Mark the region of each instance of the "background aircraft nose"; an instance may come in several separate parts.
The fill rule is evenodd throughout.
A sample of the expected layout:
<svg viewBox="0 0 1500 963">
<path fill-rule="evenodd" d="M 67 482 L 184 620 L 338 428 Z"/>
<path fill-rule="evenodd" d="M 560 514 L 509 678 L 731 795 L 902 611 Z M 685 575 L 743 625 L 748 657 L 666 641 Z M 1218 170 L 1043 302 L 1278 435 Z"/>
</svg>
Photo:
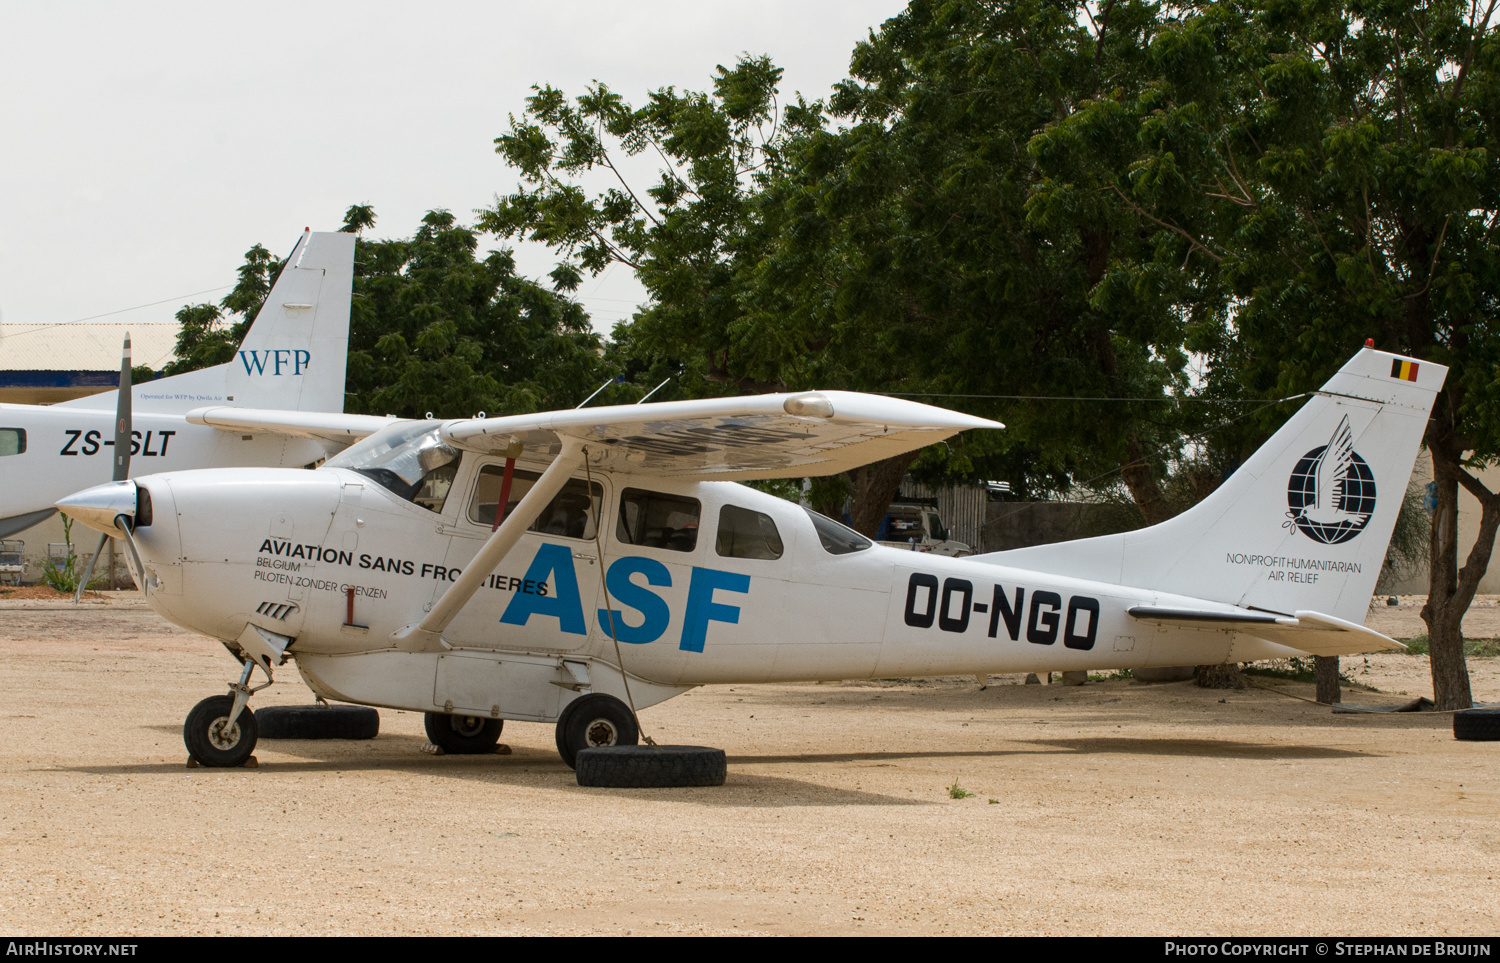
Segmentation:
<svg viewBox="0 0 1500 963">
<path fill-rule="evenodd" d="M 116 534 L 118 530 L 113 522 L 117 516 L 123 514 L 134 518 L 137 510 L 137 486 L 133 480 L 107 482 L 84 490 L 57 501 L 56 508 L 92 529 L 107 534 Z"/>
</svg>

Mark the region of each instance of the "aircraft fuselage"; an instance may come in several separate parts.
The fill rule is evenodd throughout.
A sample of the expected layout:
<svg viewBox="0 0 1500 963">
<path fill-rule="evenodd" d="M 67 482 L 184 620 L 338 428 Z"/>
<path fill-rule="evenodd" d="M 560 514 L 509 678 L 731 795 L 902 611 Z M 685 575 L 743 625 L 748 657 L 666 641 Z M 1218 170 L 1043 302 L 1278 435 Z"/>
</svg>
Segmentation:
<svg viewBox="0 0 1500 963">
<path fill-rule="evenodd" d="M 1177 629 L 1144 624 L 1125 614 L 1132 604 L 1191 606 L 1196 599 L 870 545 L 836 555 L 825 547 L 811 515 L 797 505 L 742 485 L 575 473 L 576 491 L 597 486 L 589 516 L 602 518 L 602 532 L 543 514 L 438 639 L 402 635 L 443 595 L 491 534 L 498 458 L 466 455 L 438 511 L 405 500 L 358 472 L 340 468 L 171 473 L 136 480 L 152 494 L 154 522 L 136 529 L 152 606 L 170 621 L 231 643 L 251 624 L 295 640 L 289 651 L 311 688 L 327 698 L 427 712 L 464 711 L 535 721 L 555 720 L 582 665 L 595 691 L 620 692 L 615 665 L 623 661 L 637 706 L 649 705 L 694 685 L 1213 663 L 1293 656 L 1295 651 L 1229 630 Z M 654 511 L 662 526 L 629 528 L 630 511 Z"/>
</svg>

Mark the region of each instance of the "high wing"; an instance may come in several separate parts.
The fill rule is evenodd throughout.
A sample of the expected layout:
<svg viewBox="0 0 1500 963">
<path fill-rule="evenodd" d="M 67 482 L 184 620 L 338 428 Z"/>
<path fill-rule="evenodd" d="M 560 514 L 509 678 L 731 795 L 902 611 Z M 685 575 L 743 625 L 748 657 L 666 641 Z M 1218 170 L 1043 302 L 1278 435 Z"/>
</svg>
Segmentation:
<svg viewBox="0 0 1500 963">
<path fill-rule="evenodd" d="M 1404 650 L 1403 644 L 1365 627 L 1318 612 L 1300 610 L 1289 616 L 1243 609 L 1225 608 L 1186 609 L 1146 605 L 1137 605 L 1128 609 L 1128 614 L 1137 620 L 1181 627 L 1236 631 L 1315 655 L 1330 656 L 1384 650 Z"/>
<path fill-rule="evenodd" d="M 387 417 L 327 412 L 263 409 L 218 406 L 194 409 L 185 415 L 189 423 L 228 431 L 249 433 L 264 432 L 312 439 L 342 447 L 350 445 L 399 419 Z"/>
<path fill-rule="evenodd" d="M 965 429 L 1005 427 L 993 421 L 906 400 L 842 391 L 822 391 L 604 407 L 450 422 L 441 427 L 443 439 L 456 448 L 478 452 L 502 452 L 518 442 L 532 455 L 557 455 L 568 441 L 588 446 L 591 464 L 596 470 L 657 475 L 683 480 L 749 480 L 834 474 L 932 444 Z"/>
</svg>

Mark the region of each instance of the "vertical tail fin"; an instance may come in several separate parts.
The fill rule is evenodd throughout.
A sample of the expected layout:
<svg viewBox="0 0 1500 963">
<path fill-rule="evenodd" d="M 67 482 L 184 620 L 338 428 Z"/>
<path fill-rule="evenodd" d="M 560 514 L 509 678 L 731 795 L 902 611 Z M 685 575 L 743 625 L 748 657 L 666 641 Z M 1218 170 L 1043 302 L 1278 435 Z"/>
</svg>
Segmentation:
<svg viewBox="0 0 1500 963">
<path fill-rule="evenodd" d="M 977 556 L 981 560 L 1285 613 L 1308 609 L 1363 624 L 1436 394 L 1441 390 L 1448 369 L 1365 347 L 1349 362 L 1232 476 L 1204 502 L 1166 522 L 1133 532 Z"/>
<path fill-rule="evenodd" d="M 342 233 L 305 232 L 293 250 L 231 362 L 141 384 L 133 387 L 134 405 L 136 411 L 180 413 L 210 404 L 273 409 L 342 412 L 344 401 L 355 236 Z M 115 407 L 115 391 L 61 403 L 65 406 L 94 409 Z"/>
</svg>

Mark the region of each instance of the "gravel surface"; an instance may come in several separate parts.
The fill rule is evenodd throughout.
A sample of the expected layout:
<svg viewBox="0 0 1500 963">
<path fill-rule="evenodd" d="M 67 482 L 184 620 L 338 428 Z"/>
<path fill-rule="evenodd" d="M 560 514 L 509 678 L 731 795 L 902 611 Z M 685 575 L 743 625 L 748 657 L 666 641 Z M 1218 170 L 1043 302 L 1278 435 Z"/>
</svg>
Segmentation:
<svg viewBox="0 0 1500 963">
<path fill-rule="evenodd" d="M 644 712 L 643 725 L 658 741 L 719 746 L 729 753 L 729 781 L 721 788 L 670 790 L 580 789 L 556 755 L 550 726 L 511 723 L 502 738 L 513 754 L 479 757 L 427 756 L 420 715 L 382 711 L 382 734 L 372 742 L 261 742 L 256 769 L 186 769 L 180 722 L 196 700 L 222 692 L 235 667 L 219 644 L 172 627 L 128 598 L 78 611 L 15 601 L 0 608 L 0 926 L 26 934 L 475 933 L 1495 934 L 1500 920 L 1500 744 L 1455 742 L 1447 714 L 1342 716 L 1286 695 L 1312 696 L 1310 684 L 1226 692 L 1116 680 L 1076 687 L 1019 685 L 1020 677 L 995 677 L 987 690 L 960 679 L 704 688 Z M 1394 655 L 1348 660 L 1355 678 L 1382 691 L 1346 690 L 1346 701 L 1380 704 L 1430 692 L 1425 657 Z M 1500 660 L 1472 660 L 1476 699 L 1500 702 Z M 253 705 L 311 700 L 289 666 Z M 954 783 L 975 795 L 950 799 Z"/>
</svg>

